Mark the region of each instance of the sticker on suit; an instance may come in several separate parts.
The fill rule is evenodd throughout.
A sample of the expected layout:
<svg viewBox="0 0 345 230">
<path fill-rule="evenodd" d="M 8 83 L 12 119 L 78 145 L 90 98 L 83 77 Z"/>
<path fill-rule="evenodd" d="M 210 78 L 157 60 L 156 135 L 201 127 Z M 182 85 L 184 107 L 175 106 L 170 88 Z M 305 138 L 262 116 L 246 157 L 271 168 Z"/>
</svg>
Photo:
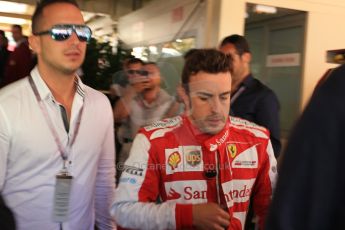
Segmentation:
<svg viewBox="0 0 345 230">
<path fill-rule="evenodd" d="M 252 146 L 243 149 L 243 147 L 247 147 L 245 146 L 241 146 L 241 142 L 236 144 L 228 144 L 227 147 L 227 151 L 228 155 L 232 160 L 232 168 L 258 168 L 258 157 L 257 152 L 256 145 Z"/>
<path fill-rule="evenodd" d="M 203 170 L 202 152 L 200 146 L 179 146 L 178 148 L 170 149 L 166 149 L 165 151 L 166 167 L 166 174 L 169 175 L 178 172 L 204 171 Z"/>
<path fill-rule="evenodd" d="M 187 181 L 182 181 L 166 182 L 164 183 L 165 189 L 167 196 L 167 200 L 173 200 L 177 202 L 178 203 L 187 203 L 192 204 L 203 203 L 207 202 L 207 188 L 206 181 L 202 180 L 197 180 L 189 181 L 191 180 Z"/>
</svg>

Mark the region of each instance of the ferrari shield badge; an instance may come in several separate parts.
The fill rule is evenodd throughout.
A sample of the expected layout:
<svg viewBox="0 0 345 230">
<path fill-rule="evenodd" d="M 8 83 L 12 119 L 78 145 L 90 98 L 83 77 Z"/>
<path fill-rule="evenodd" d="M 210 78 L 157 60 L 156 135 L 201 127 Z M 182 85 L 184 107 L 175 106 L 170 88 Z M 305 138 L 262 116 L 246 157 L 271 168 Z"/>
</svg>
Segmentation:
<svg viewBox="0 0 345 230">
<path fill-rule="evenodd" d="M 227 147 L 227 151 L 231 158 L 234 158 L 236 156 L 237 152 L 237 148 L 235 144 L 228 144 Z"/>
</svg>

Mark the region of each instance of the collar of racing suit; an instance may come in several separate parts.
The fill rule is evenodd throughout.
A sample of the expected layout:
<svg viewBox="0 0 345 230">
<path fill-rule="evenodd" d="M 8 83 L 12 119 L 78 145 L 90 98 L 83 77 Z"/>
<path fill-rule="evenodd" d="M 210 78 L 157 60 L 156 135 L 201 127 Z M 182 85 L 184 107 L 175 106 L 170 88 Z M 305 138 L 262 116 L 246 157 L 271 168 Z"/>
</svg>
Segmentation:
<svg viewBox="0 0 345 230">
<path fill-rule="evenodd" d="M 186 123 L 190 129 L 194 137 L 195 137 L 198 142 L 203 144 L 205 148 L 212 152 L 213 152 L 225 146 L 226 143 L 229 138 L 230 130 L 230 120 L 229 116 L 224 127 L 218 134 L 214 135 L 203 133 L 195 126 L 194 126 L 190 120 L 187 116 L 183 116 Z"/>
</svg>

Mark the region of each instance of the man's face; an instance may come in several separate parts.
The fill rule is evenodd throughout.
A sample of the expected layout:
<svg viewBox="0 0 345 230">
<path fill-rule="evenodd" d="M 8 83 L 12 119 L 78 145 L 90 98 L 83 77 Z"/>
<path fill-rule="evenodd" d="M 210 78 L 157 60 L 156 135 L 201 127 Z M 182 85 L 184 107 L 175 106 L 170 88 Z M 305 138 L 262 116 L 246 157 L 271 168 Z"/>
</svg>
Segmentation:
<svg viewBox="0 0 345 230">
<path fill-rule="evenodd" d="M 143 77 L 141 73 L 142 73 L 143 67 L 143 65 L 142 64 L 138 62 L 139 63 L 135 63 L 128 65 L 128 66 L 125 70 L 126 73 L 128 77 L 130 83 L 134 84 L 139 82 L 144 81 L 142 80 L 147 78 L 145 77 Z"/>
<path fill-rule="evenodd" d="M 12 28 L 11 30 L 13 39 L 17 42 L 23 37 L 22 33 L 20 29 L 16 27 L 12 27 Z"/>
<path fill-rule="evenodd" d="M 229 115 L 230 105 L 231 80 L 231 76 L 229 72 L 219 73 L 215 74 L 213 73 L 199 72 L 191 77 L 189 83 L 189 101 L 187 104 L 187 109 L 190 113 L 189 116 L 192 122 L 198 129 L 204 133 L 212 134 L 216 134 L 224 128 L 226 121 Z"/>
<path fill-rule="evenodd" d="M 148 75 L 147 76 L 149 83 L 150 87 L 148 88 L 160 87 L 160 80 L 161 80 L 159 68 L 156 65 L 152 64 L 146 64 L 143 69 L 146 71 Z"/>
<path fill-rule="evenodd" d="M 38 56 L 39 65 L 43 66 L 46 68 L 51 69 L 66 74 L 74 74 L 84 61 L 87 42 L 79 40 L 75 32 L 67 39 L 62 41 L 55 41 L 49 34 L 40 36 L 33 36 L 30 40 L 30 44 Z M 79 9 L 71 4 L 63 3 L 55 3 L 48 6 L 43 10 L 43 14 L 40 23 L 39 21 L 38 31 L 34 31 L 37 32 L 46 31 L 52 28 L 52 26 L 60 24 L 70 24 L 83 25 L 85 24 L 81 13 Z"/>
<path fill-rule="evenodd" d="M 232 74 L 232 78 L 235 80 L 239 79 L 244 75 L 245 69 L 244 61 L 243 61 L 241 56 L 238 53 L 234 45 L 230 43 L 220 47 L 220 51 L 231 56 L 232 58 L 232 63 L 233 67 Z"/>
</svg>

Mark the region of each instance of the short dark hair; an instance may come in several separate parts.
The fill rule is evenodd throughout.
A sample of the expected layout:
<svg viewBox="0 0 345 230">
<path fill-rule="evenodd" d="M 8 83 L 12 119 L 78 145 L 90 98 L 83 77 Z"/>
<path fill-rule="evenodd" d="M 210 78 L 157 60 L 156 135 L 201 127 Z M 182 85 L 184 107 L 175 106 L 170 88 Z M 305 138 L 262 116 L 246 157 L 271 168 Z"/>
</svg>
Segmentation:
<svg viewBox="0 0 345 230">
<path fill-rule="evenodd" d="M 150 62 L 145 62 L 144 65 L 153 65 L 157 66 L 157 63 L 152 61 L 148 61 Z"/>
<path fill-rule="evenodd" d="M 36 8 L 34 13 L 32 17 L 32 32 L 33 34 L 37 33 L 38 24 L 41 19 L 44 8 L 52 4 L 59 3 L 66 3 L 71 4 L 75 6 L 79 9 L 80 9 L 76 1 L 74 0 L 39 0 L 41 1 L 37 2 Z"/>
<path fill-rule="evenodd" d="M 16 25 L 12 25 L 12 28 L 16 28 L 20 31 L 22 31 L 22 26 L 20 25 L 14 24 Z"/>
<path fill-rule="evenodd" d="M 128 68 L 129 66 L 130 65 L 139 63 L 143 65 L 144 65 L 144 63 L 141 59 L 137 58 L 132 58 L 128 59 L 125 63 L 125 67 Z"/>
<path fill-rule="evenodd" d="M 238 53 L 241 57 L 243 53 L 250 53 L 250 48 L 248 43 L 244 36 L 238 35 L 239 34 L 235 34 L 225 37 L 222 41 L 220 47 L 221 45 L 221 47 L 228 44 L 232 44 L 234 45 Z"/>
<path fill-rule="evenodd" d="M 188 91 L 189 90 L 188 85 L 191 76 L 196 74 L 201 71 L 208 73 L 214 73 L 231 72 L 232 66 L 231 56 L 223 53 L 215 49 L 193 49 L 193 51 L 189 53 L 187 57 L 185 57 L 185 64 L 182 73 L 182 81 L 183 87 Z"/>
</svg>

